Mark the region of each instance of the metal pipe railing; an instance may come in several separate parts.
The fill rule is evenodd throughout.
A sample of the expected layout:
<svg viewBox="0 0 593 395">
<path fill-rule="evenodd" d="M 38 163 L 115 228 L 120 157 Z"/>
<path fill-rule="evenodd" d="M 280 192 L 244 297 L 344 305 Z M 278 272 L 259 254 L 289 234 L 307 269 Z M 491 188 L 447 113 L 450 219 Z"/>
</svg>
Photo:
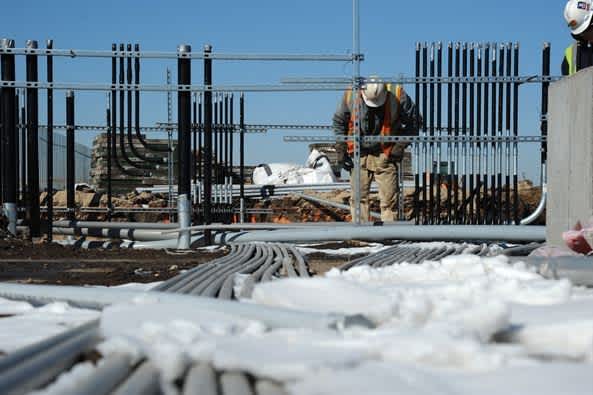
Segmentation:
<svg viewBox="0 0 593 395">
<path fill-rule="evenodd" d="M 522 227 L 463 225 L 437 226 L 416 226 L 387 225 L 383 226 L 354 226 L 328 227 L 320 229 L 300 229 L 234 233 L 221 233 L 216 236 L 216 243 L 225 244 L 231 242 L 302 242 L 348 240 L 379 241 L 379 240 L 448 241 L 471 240 L 520 242 L 541 241 L 545 240 L 545 227 L 538 226 Z"/>
</svg>

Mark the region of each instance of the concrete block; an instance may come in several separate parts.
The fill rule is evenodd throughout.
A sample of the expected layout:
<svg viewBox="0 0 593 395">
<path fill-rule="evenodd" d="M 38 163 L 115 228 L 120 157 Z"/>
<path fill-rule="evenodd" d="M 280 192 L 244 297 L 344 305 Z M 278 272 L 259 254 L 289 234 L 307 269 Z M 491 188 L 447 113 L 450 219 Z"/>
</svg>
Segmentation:
<svg viewBox="0 0 593 395">
<path fill-rule="evenodd" d="M 549 197 L 547 207 L 547 240 L 550 245 L 563 246 L 562 232 L 572 228 L 577 221 L 587 221 L 593 214 L 593 67 L 581 71 L 574 75 L 551 84 L 549 93 L 548 138 L 548 185 Z"/>
</svg>

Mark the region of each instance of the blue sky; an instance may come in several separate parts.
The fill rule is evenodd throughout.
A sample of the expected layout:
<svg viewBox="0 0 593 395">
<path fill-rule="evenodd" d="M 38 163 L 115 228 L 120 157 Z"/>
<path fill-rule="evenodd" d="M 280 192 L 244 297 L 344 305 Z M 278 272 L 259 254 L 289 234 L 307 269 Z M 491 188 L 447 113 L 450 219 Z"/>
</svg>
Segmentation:
<svg viewBox="0 0 593 395">
<path fill-rule="evenodd" d="M 352 46 L 352 0 L 248 1 L 159 1 L 153 0 L 135 1 L 111 0 L 95 1 L 54 0 L 50 2 L 9 2 L 3 5 L 3 22 L 0 28 L 0 36 L 15 39 L 19 48 L 28 39 L 54 39 L 56 48 L 109 49 L 112 42 L 138 42 L 144 50 L 174 51 L 179 43 L 189 43 L 198 51 L 206 43 L 212 44 L 215 51 L 271 53 L 349 53 Z M 363 74 L 412 75 L 414 68 L 414 50 L 416 41 L 521 42 L 521 75 L 530 75 L 540 73 L 542 42 L 549 41 L 552 45 L 552 74 L 558 74 L 563 48 L 571 42 L 562 15 L 564 1 L 551 1 L 537 4 L 521 1 L 500 0 L 495 2 L 479 2 L 467 0 L 452 0 L 444 2 L 409 2 L 390 0 L 361 0 L 361 40 L 365 61 L 362 66 Z M 329 123 L 339 96 L 338 92 L 323 93 L 251 93 L 247 95 L 247 123 Z M 218 62 L 214 66 L 214 81 L 221 84 L 274 83 L 285 77 L 318 76 L 347 76 L 352 72 L 350 64 Z M 288 133 L 270 132 L 265 136 L 248 136 L 247 163 L 283 161 L 302 163 L 306 160 L 307 145 L 283 143 L 282 136 L 299 134 L 293 131 Z M 110 60 L 55 60 L 55 80 L 77 82 L 111 82 Z M 531 135 L 538 133 L 540 107 L 539 86 L 521 87 L 520 134 Z M 105 95 L 101 93 L 82 93 L 77 96 L 77 123 L 104 122 Z M 145 125 L 166 120 L 165 94 L 144 94 L 143 99 L 142 118 Z M 146 60 L 142 66 L 144 83 L 164 82 L 166 65 L 176 71 L 176 63 Z M 529 178 L 536 178 L 539 157 L 536 147 L 521 149 L 521 167 Z M 63 121 L 63 91 L 56 94 L 56 122 Z M 202 82 L 202 65 L 197 60 L 193 67 L 193 83 Z M 93 135 L 78 134 L 78 141 L 90 145 Z M 17 79 L 24 79 L 24 66 L 17 70 Z M 40 67 L 41 77 L 45 79 L 44 68 Z M 312 135 L 316 132 L 308 131 L 301 134 Z M 45 103 L 44 92 L 39 102 Z M 42 111 L 41 122 L 46 118 Z"/>
</svg>

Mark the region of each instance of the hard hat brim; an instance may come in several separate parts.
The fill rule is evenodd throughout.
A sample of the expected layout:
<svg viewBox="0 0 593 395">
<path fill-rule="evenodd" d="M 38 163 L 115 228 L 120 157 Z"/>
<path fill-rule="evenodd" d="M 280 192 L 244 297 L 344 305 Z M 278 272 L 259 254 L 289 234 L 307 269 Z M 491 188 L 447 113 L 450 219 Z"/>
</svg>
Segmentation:
<svg viewBox="0 0 593 395">
<path fill-rule="evenodd" d="M 383 91 L 376 99 L 371 99 L 367 98 L 365 94 L 363 92 L 362 96 L 365 103 L 368 107 L 378 108 L 384 105 L 386 100 L 387 95 L 387 91 Z"/>
<path fill-rule="evenodd" d="M 571 32 L 575 35 L 579 35 L 585 32 L 591 25 L 591 21 L 593 18 L 593 12 L 589 12 L 584 24 L 583 22 L 581 25 L 574 29 L 571 28 Z"/>
</svg>

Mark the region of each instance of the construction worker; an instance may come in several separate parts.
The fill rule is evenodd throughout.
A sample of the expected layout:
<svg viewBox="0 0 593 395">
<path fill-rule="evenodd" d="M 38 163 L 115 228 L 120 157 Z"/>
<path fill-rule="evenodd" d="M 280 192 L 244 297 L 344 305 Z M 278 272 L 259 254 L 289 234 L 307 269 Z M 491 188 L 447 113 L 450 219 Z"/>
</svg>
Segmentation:
<svg viewBox="0 0 593 395">
<path fill-rule="evenodd" d="M 564 16 L 575 42 L 568 47 L 565 51 L 565 55 L 562 64 L 562 74 L 566 76 L 574 74 L 578 71 L 593 65 L 593 28 L 592 24 L 593 18 L 593 1 L 589 0 L 569 0 L 566 5 L 564 11 Z"/>
<path fill-rule="evenodd" d="M 346 90 L 333 118 L 333 128 L 336 135 L 352 135 L 354 131 L 354 106 L 360 103 L 361 115 L 361 136 L 380 136 L 417 135 L 419 126 L 417 121 L 416 108 L 415 104 L 400 85 L 387 85 L 378 81 L 378 77 L 370 77 L 359 92 L 358 97 L 354 99 L 352 90 Z M 403 159 L 404 150 L 410 143 L 399 143 L 363 142 L 360 149 L 361 153 L 361 174 L 360 179 L 361 221 L 369 221 L 369 195 L 371 183 L 374 179 L 378 183 L 381 212 L 381 218 L 383 222 L 395 221 L 397 217 L 400 190 L 399 183 L 398 167 Z M 353 142 L 336 144 L 339 167 L 351 173 L 354 165 L 352 159 L 354 148 Z M 350 203 L 352 216 L 354 219 L 354 203 L 352 197 Z M 351 185 L 353 191 L 356 187 L 354 177 L 351 174 Z"/>
</svg>

